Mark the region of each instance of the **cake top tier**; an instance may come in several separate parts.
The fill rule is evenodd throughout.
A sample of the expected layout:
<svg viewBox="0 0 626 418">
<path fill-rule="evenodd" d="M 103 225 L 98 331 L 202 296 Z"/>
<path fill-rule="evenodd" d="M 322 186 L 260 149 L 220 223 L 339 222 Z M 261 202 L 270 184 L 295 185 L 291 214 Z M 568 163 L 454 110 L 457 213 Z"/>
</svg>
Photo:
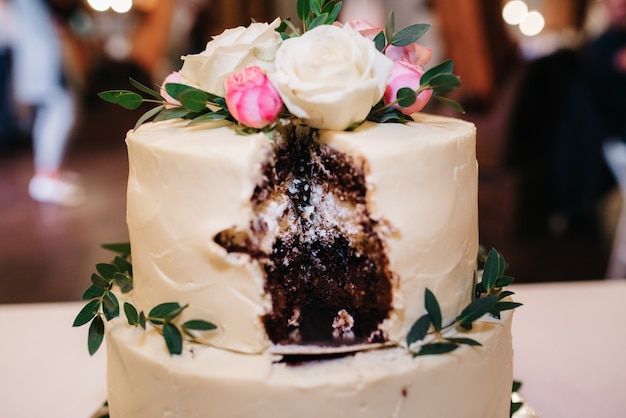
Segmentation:
<svg viewBox="0 0 626 418">
<path fill-rule="evenodd" d="M 461 112 L 459 104 L 440 96 L 460 86 L 459 77 L 453 74 L 453 62 L 447 61 L 427 69 L 432 55 L 430 50 L 418 44 L 418 40 L 430 27 L 426 24 L 414 24 L 396 31 L 393 13 L 389 14 L 384 29 L 363 20 L 341 23 L 336 21 L 342 3 L 335 0 L 297 0 L 297 12 L 302 25 L 299 29 L 289 19 L 270 22 L 252 23 L 248 26 L 229 29 L 211 39 L 203 52 L 182 56 L 182 67 L 166 77 L 158 92 L 131 80 L 131 82 L 142 94 L 127 90 L 101 92 L 100 98 L 134 110 L 146 102 L 158 104 L 140 117 L 136 127 L 152 118 L 159 120 L 183 118 L 208 126 L 231 124 L 243 132 L 273 131 L 281 119 L 315 128 L 340 131 L 353 129 L 367 120 L 378 123 L 405 123 L 412 120 L 411 115 L 422 110 L 433 96 Z"/>
</svg>

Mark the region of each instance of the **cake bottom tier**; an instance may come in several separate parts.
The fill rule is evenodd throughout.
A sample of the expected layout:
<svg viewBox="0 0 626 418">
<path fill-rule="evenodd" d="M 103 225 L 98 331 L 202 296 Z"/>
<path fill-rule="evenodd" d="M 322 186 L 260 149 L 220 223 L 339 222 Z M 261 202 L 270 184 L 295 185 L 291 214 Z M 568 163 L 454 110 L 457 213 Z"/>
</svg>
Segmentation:
<svg viewBox="0 0 626 418">
<path fill-rule="evenodd" d="M 121 320 L 112 321 L 107 328 L 108 394 L 109 410 L 111 418 L 200 417 L 225 418 L 340 418 L 430 417 L 509 418 L 512 372 L 511 313 L 505 312 L 500 320 L 488 320 L 477 323 L 472 331 L 461 335 L 479 341 L 483 346 L 463 346 L 450 353 L 414 357 L 403 348 L 397 347 L 366 351 L 343 357 L 294 363 L 280 362 L 281 358 L 267 354 L 256 355 L 240 354 L 210 347 L 186 343 L 182 355 L 169 356 L 161 335 L 156 332 L 130 327 Z"/>
</svg>

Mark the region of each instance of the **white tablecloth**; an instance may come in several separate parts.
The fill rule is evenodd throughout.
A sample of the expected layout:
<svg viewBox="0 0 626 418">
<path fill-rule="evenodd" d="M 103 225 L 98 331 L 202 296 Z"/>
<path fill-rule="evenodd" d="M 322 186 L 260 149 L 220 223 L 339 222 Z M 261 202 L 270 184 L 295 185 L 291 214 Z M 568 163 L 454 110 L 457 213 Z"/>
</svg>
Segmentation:
<svg viewBox="0 0 626 418">
<path fill-rule="evenodd" d="M 542 418 L 626 418 L 626 279 L 572 283 L 526 284 L 513 286 L 518 301 L 525 304 L 515 312 L 513 329 L 515 356 L 515 378 L 523 382 L 522 395 Z M 83 302 L 71 303 L 0 305 L 0 417 L 13 418 L 89 418 L 106 398 L 104 345 L 94 357 L 88 356 L 86 344 L 87 326 L 72 329 L 71 325 Z"/>
</svg>

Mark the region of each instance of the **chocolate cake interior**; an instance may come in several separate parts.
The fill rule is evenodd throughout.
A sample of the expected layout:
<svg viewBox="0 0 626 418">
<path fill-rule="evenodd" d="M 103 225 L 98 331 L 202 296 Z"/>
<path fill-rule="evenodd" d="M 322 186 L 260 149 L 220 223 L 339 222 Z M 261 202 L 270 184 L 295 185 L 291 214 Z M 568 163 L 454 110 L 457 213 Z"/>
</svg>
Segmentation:
<svg viewBox="0 0 626 418">
<path fill-rule="evenodd" d="M 273 154 L 264 166 L 264 181 L 258 185 L 251 199 L 255 209 L 255 215 L 248 230 L 227 229 L 218 234 L 214 240 L 229 252 L 247 253 L 261 264 L 265 273 L 265 288 L 272 300 L 272 310 L 262 318 L 272 343 L 325 346 L 347 345 L 384 342 L 386 337 L 378 328 L 391 309 L 392 293 L 392 276 L 385 253 L 378 222 L 371 218 L 366 205 L 365 161 L 353 158 L 316 140 L 316 131 L 307 128 L 288 126 L 275 135 Z"/>
</svg>

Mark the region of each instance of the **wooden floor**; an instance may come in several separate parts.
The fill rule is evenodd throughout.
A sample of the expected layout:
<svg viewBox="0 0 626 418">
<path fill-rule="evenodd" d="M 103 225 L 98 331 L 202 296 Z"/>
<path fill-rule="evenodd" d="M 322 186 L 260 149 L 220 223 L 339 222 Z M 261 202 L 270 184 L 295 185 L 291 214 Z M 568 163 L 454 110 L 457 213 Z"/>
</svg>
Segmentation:
<svg viewBox="0 0 626 418">
<path fill-rule="evenodd" d="M 132 126 L 138 115 L 128 112 L 114 109 L 109 105 L 90 104 L 81 115 L 66 161 L 66 168 L 80 174 L 87 192 L 87 201 L 82 207 L 67 208 L 33 202 L 27 195 L 27 186 L 32 170 L 32 157 L 30 147 L 26 144 L 16 151 L 0 155 L 0 303 L 46 302 L 78 300 L 88 284 L 96 263 L 110 261 L 111 254 L 101 249 L 99 244 L 127 241 L 125 218 L 125 190 L 127 174 L 127 157 L 123 140 L 125 131 Z M 540 233 L 520 238 L 503 231 L 493 217 L 482 215 L 481 237 L 486 237 L 485 245 L 494 246 L 503 253 L 511 265 L 510 274 L 516 277 L 518 282 L 598 279 L 603 277 L 608 256 L 608 247 L 598 232 L 592 228 L 580 230 L 558 237 Z M 507 209 L 503 203 L 511 200 L 508 189 L 497 184 L 491 188 L 481 184 L 481 213 L 495 213 Z M 476 120 L 479 130 L 486 121 Z"/>
</svg>

